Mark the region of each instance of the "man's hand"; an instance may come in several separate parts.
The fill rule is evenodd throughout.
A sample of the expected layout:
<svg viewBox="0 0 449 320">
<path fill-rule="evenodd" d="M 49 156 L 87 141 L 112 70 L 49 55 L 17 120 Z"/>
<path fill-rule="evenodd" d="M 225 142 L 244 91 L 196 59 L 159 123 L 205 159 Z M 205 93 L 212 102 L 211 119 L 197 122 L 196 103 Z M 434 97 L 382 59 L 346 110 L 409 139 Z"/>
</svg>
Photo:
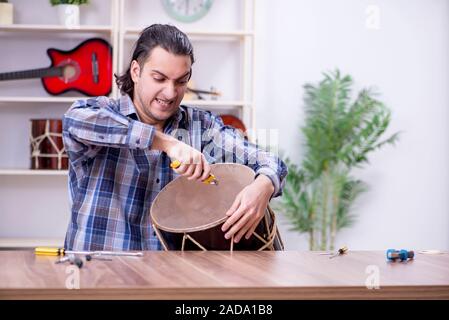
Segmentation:
<svg viewBox="0 0 449 320">
<path fill-rule="evenodd" d="M 179 174 L 188 177 L 188 180 L 197 180 L 202 181 L 208 178 L 211 171 L 210 165 L 209 164 L 202 153 L 194 148 L 168 135 L 156 131 L 152 146 L 153 149 L 165 151 L 172 161 L 178 160 L 181 164 L 179 167 L 173 170 Z"/>
<path fill-rule="evenodd" d="M 262 174 L 254 180 L 254 182 L 244 188 L 236 197 L 234 202 L 231 207 L 225 214 L 229 217 L 222 227 L 222 231 L 226 232 L 225 238 L 230 239 L 234 234 L 234 242 L 237 243 L 244 235 L 246 239 L 249 239 L 255 230 L 260 221 L 263 217 L 271 196 L 274 191 L 274 187 L 270 179 Z"/>
</svg>

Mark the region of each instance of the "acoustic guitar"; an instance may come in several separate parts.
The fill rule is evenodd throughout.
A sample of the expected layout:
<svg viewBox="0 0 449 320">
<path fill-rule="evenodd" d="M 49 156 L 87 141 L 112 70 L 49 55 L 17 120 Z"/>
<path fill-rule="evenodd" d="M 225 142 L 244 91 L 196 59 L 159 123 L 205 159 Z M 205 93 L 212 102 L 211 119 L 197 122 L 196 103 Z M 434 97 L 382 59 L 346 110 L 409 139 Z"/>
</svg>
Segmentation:
<svg viewBox="0 0 449 320">
<path fill-rule="evenodd" d="M 0 81 L 21 79 L 40 78 L 45 89 L 50 95 L 58 95 L 70 91 L 76 91 L 89 96 L 94 96 L 109 95 L 112 87 L 112 49 L 108 42 L 99 38 L 91 38 L 83 42 L 73 49 L 68 51 L 65 51 L 53 48 L 48 48 L 47 53 L 51 60 L 51 66 L 46 68 L 0 73 Z"/>
</svg>

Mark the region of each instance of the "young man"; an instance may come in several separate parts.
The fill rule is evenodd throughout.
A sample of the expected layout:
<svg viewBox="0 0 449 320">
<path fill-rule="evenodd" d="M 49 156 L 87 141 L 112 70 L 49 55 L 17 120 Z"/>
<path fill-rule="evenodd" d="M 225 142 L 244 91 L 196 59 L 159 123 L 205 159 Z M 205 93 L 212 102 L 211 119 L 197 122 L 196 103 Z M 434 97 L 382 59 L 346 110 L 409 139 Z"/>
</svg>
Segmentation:
<svg viewBox="0 0 449 320">
<path fill-rule="evenodd" d="M 165 185 L 179 175 L 187 176 L 191 180 L 205 180 L 211 172 L 209 163 L 222 162 L 238 162 L 249 166 L 256 171 L 256 179 L 237 196 L 234 203 L 227 213 L 229 217 L 222 229 L 229 240 L 233 234 L 235 243 L 245 236 L 249 238 L 264 214 L 266 206 L 271 198 L 280 194 L 287 171 L 284 163 L 272 155 L 247 142 L 231 128 L 224 125 L 220 118 L 206 111 L 180 105 L 192 73 L 194 59 L 192 46 L 186 35 L 173 26 L 165 25 L 153 25 L 143 30 L 136 44 L 128 70 L 116 79 L 122 95 L 118 100 L 102 97 L 76 101 L 65 115 L 63 122 L 63 139 L 70 161 L 69 180 L 72 217 L 66 234 L 65 248 L 76 250 L 161 250 L 161 245 L 152 229 L 149 212 L 152 201 Z M 176 169 L 170 169 L 170 162 L 180 160 L 181 166 Z"/>
</svg>

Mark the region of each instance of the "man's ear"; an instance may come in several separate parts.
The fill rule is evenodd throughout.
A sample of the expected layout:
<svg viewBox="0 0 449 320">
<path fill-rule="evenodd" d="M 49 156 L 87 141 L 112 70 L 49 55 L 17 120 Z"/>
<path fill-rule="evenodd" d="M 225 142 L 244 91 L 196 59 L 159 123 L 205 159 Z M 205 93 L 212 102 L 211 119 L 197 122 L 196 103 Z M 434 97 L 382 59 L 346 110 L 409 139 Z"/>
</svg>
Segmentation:
<svg viewBox="0 0 449 320">
<path fill-rule="evenodd" d="M 134 83 L 137 83 L 140 76 L 140 67 L 139 63 L 135 60 L 134 59 L 131 63 L 130 69 L 131 77 Z"/>
</svg>

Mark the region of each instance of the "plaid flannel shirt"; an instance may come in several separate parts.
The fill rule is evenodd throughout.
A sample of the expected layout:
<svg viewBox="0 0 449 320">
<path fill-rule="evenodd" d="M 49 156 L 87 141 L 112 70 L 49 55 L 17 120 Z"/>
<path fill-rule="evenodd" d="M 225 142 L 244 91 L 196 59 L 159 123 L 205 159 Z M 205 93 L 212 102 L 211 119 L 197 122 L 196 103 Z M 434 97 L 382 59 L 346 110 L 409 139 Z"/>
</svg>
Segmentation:
<svg viewBox="0 0 449 320">
<path fill-rule="evenodd" d="M 76 101 L 63 117 L 63 140 L 69 159 L 69 197 L 71 208 L 71 216 L 65 240 L 65 248 L 73 250 L 161 250 L 161 245 L 152 227 L 149 212 L 152 202 L 160 190 L 178 175 L 169 166 L 171 159 L 163 152 L 151 149 L 152 142 L 156 129 L 152 126 L 139 121 L 135 108 L 129 96 L 125 95 L 116 100 L 105 97 L 100 97 Z M 220 117 L 214 115 L 210 112 L 190 107 L 180 106 L 177 112 L 167 121 L 163 132 L 175 137 L 202 152 L 209 163 L 229 162 L 240 163 L 251 167 L 257 175 L 263 174 L 270 178 L 274 186 L 273 198 L 281 194 L 287 170 L 286 166 L 280 159 L 250 143 L 232 127 L 224 126 Z"/>
</svg>

